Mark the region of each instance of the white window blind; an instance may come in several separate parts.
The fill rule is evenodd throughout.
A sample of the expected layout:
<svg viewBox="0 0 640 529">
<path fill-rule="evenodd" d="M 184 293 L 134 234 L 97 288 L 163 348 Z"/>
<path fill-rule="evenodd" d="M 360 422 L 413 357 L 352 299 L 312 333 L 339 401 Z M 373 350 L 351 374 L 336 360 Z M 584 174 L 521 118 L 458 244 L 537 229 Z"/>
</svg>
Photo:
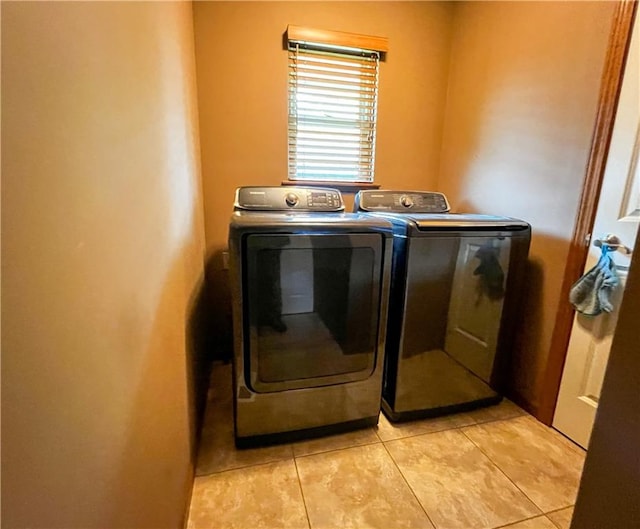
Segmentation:
<svg viewBox="0 0 640 529">
<path fill-rule="evenodd" d="M 289 56 L 288 166 L 289 180 L 361 182 L 372 182 L 374 178 L 375 145 L 379 66 L 380 54 L 376 51 L 368 51 L 325 44 L 315 45 L 302 45 L 298 42 L 288 42 Z"/>
</svg>

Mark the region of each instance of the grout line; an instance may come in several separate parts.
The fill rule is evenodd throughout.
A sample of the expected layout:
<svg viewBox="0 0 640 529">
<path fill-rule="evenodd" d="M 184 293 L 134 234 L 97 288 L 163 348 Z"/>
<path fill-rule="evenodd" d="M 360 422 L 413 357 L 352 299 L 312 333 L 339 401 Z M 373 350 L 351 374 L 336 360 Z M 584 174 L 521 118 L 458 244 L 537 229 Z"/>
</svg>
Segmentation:
<svg viewBox="0 0 640 529">
<path fill-rule="evenodd" d="M 195 474 L 195 478 L 200 478 L 232 471 L 249 468 L 291 459 L 303 458 L 317 455 L 345 450 L 358 447 L 379 444 L 383 444 L 383 442 L 379 440 L 378 441 L 368 442 L 360 444 L 356 444 L 347 446 L 300 455 L 295 455 L 295 452 L 293 448 L 294 443 L 286 443 L 279 445 L 274 445 L 266 447 L 259 447 L 248 450 L 253 450 L 265 448 L 282 447 L 289 447 L 291 450 L 291 455 L 275 458 L 270 460 L 236 466 L 220 470 L 216 470 L 202 474 Z M 232 447 L 231 451 L 236 451 L 239 449 Z"/>
<path fill-rule="evenodd" d="M 384 440 L 380 438 L 383 443 L 397 441 L 425 435 L 444 432 L 444 431 L 459 430 L 476 426 L 480 426 L 491 423 L 508 421 L 525 416 L 527 414 L 522 414 L 511 417 L 490 419 L 482 422 L 476 422 L 468 424 L 456 425 L 435 430 L 415 433 L 400 437 Z"/>
<path fill-rule="evenodd" d="M 496 422 L 509 420 L 524 416 L 530 415 L 523 411 L 523 413 L 507 418 L 492 418 L 481 422 L 477 422 L 455 426 L 447 426 L 437 430 L 412 434 L 396 438 L 385 440 L 378 433 L 379 427 L 371 427 L 379 441 L 372 442 L 316 452 L 300 456 L 296 456 L 292 446 L 296 443 L 289 443 L 291 450 L 291 457 L 294 459 L 298 457 L 304 457 L 343 450 L 359 446 L 365 446 L 380 443 L 384 444 L 386 443 L 419 436 L 453 430 L 458 430 L 464 428 Z M 194 478 L 201 478 L 230 471 L 249 468 L 275 462 L 287 460 L 287 457 L 283 457 L 274 459 L 270 461 L 247 464 L 236 467 L 199 474 L 196 467 Z M 222 408 L 221 403 L 214 399 L 206 404 Z M 237 451 L 238 449 L 233 446 L 230 451 Z M 199 455 L 202 444 L 197 451 Z M 233 417 L 230 422 L 233 423 Z M 282 447 L 288 444 L 283 444 Z M 205 426 L 203 423 L 203 430 Z"/>
<path fill-rule="evenodd" d="M 553 510 L 546 513 L 545 514 L 545 515 L 552 523 L 556 528 L 561 529 L 562 529 L 560 525 L 554 520 L 549 516 L 549 514 L 553 514 L 566 509 L 575 507 L 575 504 L 572 504 L 572 505 Z M 570 523 L 573 516 L 573 512 L 570 519 Z"/>
<path fill-rule="evenodd" d="M 570 508 L 575 507 L 575 504 L 572 504 L 570 505 L 556 509 L 549 511 L 548 511 L 544 514 L 551 514 L 556 513 L 563 510 Z"/>
<path fill-rule="evenodd" d="M 305 512 L 307 518 L 308 526 L 311 529 L 311 523 L 306 502 L 298 468 L 297 463 L 295 456 L 293 458 L 294 465 L 296 472 L 299 487 L 302 499 Z"/>
<path fill-rule="evenodd" d="M 548 519 L 545 515 L 546 514 L 539 514 L 513 522 L 509 522 L 508 524 L 499 526 L 491 529 L 507 529 L 512 526 L 516 524 L 517 524 L 538 518 L 543 517 Z M 553 521 L 549 519 L 552 524 L 557 527 L 555 523 L 553 523 Z"/>
<path fill-rule="evenodd" d="M 424 435 L 439 433 L 452 430 L 458 428 L 454 426 L 452 427 L 448 427 L 441 430 L 440 429 L 422 432 L 410 434 L 405 436 L 382 440 L 383 443 L 398 441 L 405 439 L 408 439 Z"/>
<path fill-rule="evenodd" d="M 382 446 L 389 456 L 391 460 L 399 472 L 404 482 L 405 482 L 411 493 L 425 514 L 428 520 L 434 529 L 438 528 L 429 515 L 426 509 L 420 501 L 415 492 L 402 472 L 400 468 L 390 452 L 384 442 L 382 442 Z"/>
<path fill-rule="evenodd" d="M 542 508 L 525 493 L 506 473 L 486 452 L 463 431 L 461 432 L 473 445 L 477 447 L 480 452 L 489 460 L 489 462 L 497 468 L 499 472 L 505 476 L 509 482 L 513 484 L 517 490 L 519 490 L 530 503 L 541 512 L 535 516 L 539 516 L 545 514 Z"/>
<path fill-rule="evenodd" d="M 379 432 L 379 423 L 380 421 L 378 419 L 378 423 L 374 426 L 372 428 L 375 434 L 379 441 L 379 442 L 384 443 L 384 440 L 380 437 Z M 380 413 L 382 413 L 381 411 Z"/>
<path fill-rule="evenodd" d="M 554 437 L 557 433 L 561 437 L 565 444 L 572 450 L 578 453 L 579 455 L 586 456 L 588 450 L 584 448 L 578 444 L 559 430 L 552 426 L 548 426 L 543 423 L 541 423 Z"/>
<path fill-rule="evenodd" d="M 366 446 L 380 443 L 384 445 L 385 443 L 403 440 L 424 435 L 439 433 L 444 431 L 457 430 L 464 428 L 496 422 L 511 420 L 522 416 L 521 415 L 505 419 L 493 419 L 480 423 L 475 423 L 463 425 L 447 427 L 441 430 L 437 430 L 412 434 L 407 436 L 384 440 L 379 435 L 375 428 L 372 427 L 379 441 L 369 442 L 361 444 L 353 445 L 296 456 L 292 446 L 296 443 L 288 443 L 292 450 L 291 458 L 301 458 L 326 453 L 334 452 L 361 446 Z M 269 461 L 247 464 L 231 468 L 209 472 L 205 474 L 200 474 L 196 473 L 195 477 L 204 477 L 231 471 L 253 467 L 275 462 L 287 460 L 289 457 L 281 457 Z M 252 450 L 272 447 L 258 447 L 250 450 Z M 237 451 L 237 448 L 232 446 L 231 451 Z M 287 443 L 280 445 L 272 445 L 275 446 L 287 446 Z"/>
<path fill-rule="evenodd" d="M 308 454 L 296 455 L 294 450 L 294 459 L 300 458 L 304 458 L 318 455 L 323 454 L 341 451 L 350 449 L 364 446 L 368 446 L 382 443 L 382 441 L 374 441 L 372 442 L 367 442 L 359 444 L 350 445 L 338 448 L 334 448 L 326 450 L 322 450 L 317 452 L 310 453 Z"/>
<path fill-rule="evenodd" d="M 549 519 L 554 527 L 558 529 L 562 529 L 554 520 L 549 517 L 545 515 L 547 519 Z"/>
<path fill-rule="evenodd" d="M 294 459 L 292 451 L 291 456 L 277 458 L 268 460 L 239 466 L 210 472 L 205 474 L 196 474 L 193 478 L 202 478 L 215 475 L 226 473 L 238 470 L 243 470 L 248 468 L 257 467 L 289 460 Z"/>
</svg>

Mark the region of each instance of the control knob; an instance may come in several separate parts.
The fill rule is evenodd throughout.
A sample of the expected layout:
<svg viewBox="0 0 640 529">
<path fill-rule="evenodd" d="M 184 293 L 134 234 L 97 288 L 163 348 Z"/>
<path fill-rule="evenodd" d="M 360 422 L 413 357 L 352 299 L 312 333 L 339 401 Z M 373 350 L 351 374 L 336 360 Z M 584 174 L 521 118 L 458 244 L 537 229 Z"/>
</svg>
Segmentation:
<svg viewBox="0 0 640 529">
<path fill-rule="evenodd" d="M 400 197 L 400 204 L 405 207 L 408 208 L 412 207 L 414 204 L 413 200 L 410 196 L 404 195 Z"/>
<path fill-rule="evenodd" d="M 294 193 L 287 193 L 285 197 L 285 201 L 287 205 L 291 207 L 295 206 L 298 202 L 299 200 L 298 196 Z"/>
</svg>

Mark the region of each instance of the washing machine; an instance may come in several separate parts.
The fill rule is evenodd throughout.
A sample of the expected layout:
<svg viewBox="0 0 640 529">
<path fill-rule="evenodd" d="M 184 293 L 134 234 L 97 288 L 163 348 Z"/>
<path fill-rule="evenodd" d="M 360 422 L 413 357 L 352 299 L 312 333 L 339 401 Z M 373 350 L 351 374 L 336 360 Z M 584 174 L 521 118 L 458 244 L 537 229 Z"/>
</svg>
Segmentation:
<svg viewBox="0 0 640 529">
<path fill-rule="evenodd" d="M 234 332 L 234 409 L 236 446 L 243 447 L 290 441 L 377 424 L 382 388 L 386 324 L 393 236 L 391 223 L 385 219 L 345 212 L 341 194 L 336 189 L 295 187 L 241 187 L 236 192 L 234 209 L 229 228 L 230 271 Z"/>
<path fill-rule="evenodd" d="M 501 400 L 518 317 L 524 317 L 520 309 L 531 231 L 529 223 L 516 219 L 485 215 L 452 214 L 446 197 L 441 193 L 418 191 L 360 191 L 355 198 L 355 210 L 377 218 L 384 218 L 393 223 L 394 243 L 382 407 L 385 414 L 392 422 L 447 414 L 497 403 Z"/>
</svg>

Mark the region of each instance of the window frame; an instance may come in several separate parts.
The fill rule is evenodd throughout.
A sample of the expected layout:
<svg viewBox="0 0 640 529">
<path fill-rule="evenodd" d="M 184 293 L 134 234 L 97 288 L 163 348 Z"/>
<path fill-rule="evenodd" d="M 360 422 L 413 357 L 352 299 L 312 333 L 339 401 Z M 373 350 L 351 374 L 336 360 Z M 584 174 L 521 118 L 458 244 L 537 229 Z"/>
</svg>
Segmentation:
<svg viewBox="0 0 640 529">
<path fill-rule="evenodd" d="M 379 65 L 385 60 L 388 49 L 388 38 L 316 29 L 289 25 L 283 39 L 283 44 L 288 53 L 288 123 L 287 127 L 288 147 L 288 155 L 287 180 L 282 182 L 283 185 L 328 185 L 344 190 L 378 188 L 381 186 L 375 183 L 375 150 L 377 126 L 377 103 L 379 84 Z M 296 151 L 292 153 L 292 147 L 297 150 L 297 135 L 291 126 L 297 126 L 300 121 L 300 115 L 297 111 L 297 100 L 292 101 L 292 90 L 296 90 L 298 80 L 296 67 L 300 51 L 305 54 L 304 58 L 311 57 L 318 52 L 338 55 L 348 61 L 364 55 L 369 58 L 361 60 L 363 65 L 375 56 L 375 74 L 374 95 L 366 95 L 366 91 L 358 92 L 362 97 L 357 100 L 362 110 L 367 103 L 371 110 L 367 113 L 358 111 L 361 117 L 354 119 L 354 124 L 359 128 L 358 134 L 366 133 L 367 127 L 372 127 L 370 140 L 359 141 L 358 149 L 369 149 L 368 155 L 362 155 L 362 151 L 357 154 L 358 159 L 355 163 L 360 164 L 364 161 L 370 169 L 370 179 L 358 178 L 359 175 L 352 178 L 324 179 L 299 178 L 294 175 Z M 343 125 L 350 125 L 348 116 Z M 320 152 L 321 157 L 328 155 Z M 371 77 L 371 72 L 364 75 Z M 322 123 L 315 122 L 322 128 Z M 336 118 L 330 118 L 329 122 Z"/>
</svg>

